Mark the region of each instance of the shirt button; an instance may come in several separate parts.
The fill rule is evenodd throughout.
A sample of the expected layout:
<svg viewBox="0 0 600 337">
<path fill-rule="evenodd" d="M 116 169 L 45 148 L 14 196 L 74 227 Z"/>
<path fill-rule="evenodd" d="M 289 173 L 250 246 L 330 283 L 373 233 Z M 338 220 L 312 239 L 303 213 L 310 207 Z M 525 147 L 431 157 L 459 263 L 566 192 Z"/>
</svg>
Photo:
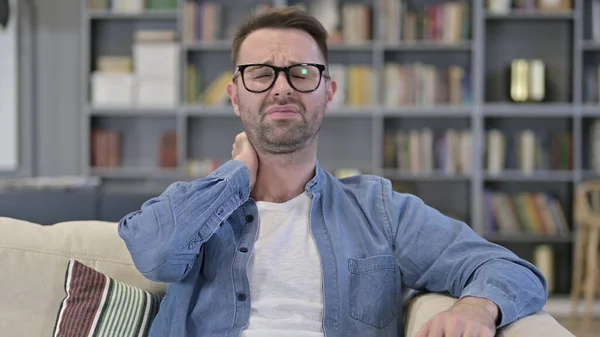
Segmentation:
<svg viewBox="0 0 600 337">
<path fill-rule="evenodd" d="M 246 297 L 246 295 L 244 294 L 238 294 L 237 298 L 239 302 L 240 301 L 245 301 Z"/>
<path fill-rule="evenodd" d="M 246 216 L 246 221 L 249 223 L 253 221 L 254 221 L 254 219 L 253 215 L 250 215 Z"/>
<path fill-rule="evenodd" d="M 240 251 L 244 253 L 248 252 L 248 248 L 246 247 L 242 247 L 241 246 Z"/>
</svg>

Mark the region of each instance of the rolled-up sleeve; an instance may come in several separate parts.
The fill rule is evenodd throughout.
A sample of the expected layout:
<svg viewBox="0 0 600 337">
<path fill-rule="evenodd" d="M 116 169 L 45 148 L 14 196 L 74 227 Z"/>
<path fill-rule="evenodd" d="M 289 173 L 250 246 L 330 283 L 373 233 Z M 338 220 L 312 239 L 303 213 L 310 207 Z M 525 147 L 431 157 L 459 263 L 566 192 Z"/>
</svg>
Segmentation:
<svg viewBox="0 0 600 337">
<path fill-rule="evenodd" d="M 413 195 L 394 192 L 389 181 L 384 180 L 382 189 L 384 206 L 395 255 L 405 283 L 409 288 L 439 293 L 448 293 L 457 298 L 468 296 L 486 298 L 497 304 L 500 310 L 501 318 L 498 328 L 541 310 L 547 299 L 548 293 L 547 283 L 542 273 L 531 263 L 520 258 L 504 247 L 488 241 L 478 235 L 465 223 L 449 217 L 427 205 L 419 198 Z"/>
<path fill-rule="evenodd" d="M 246 166 L 242 162 L 233 160 L 224 164 L 207 177 L 189 182 L 177 182 L 172 184 L 159 196 L 146 201 L 139 210 L 132 212 L 121 219 L 118 228 L 119 235 L 124 240 L 136 267 L 146 278 L 160 282 L 172 282 L 181 280 L 193 265 L 204 244 L 219 227 L 220 223 L 230 216 L 236 209 L 248 199 L 250 174 Z"/>
</svg>

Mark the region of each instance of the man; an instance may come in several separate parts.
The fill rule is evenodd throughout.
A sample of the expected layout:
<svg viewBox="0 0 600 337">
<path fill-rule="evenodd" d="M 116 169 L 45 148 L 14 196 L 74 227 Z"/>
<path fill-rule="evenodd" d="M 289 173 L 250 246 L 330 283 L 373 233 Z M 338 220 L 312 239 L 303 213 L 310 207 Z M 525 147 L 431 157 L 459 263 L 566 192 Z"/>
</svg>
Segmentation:
<svg viewBox="0 0 600 337">
<path fill-rule="evenodd" d="M 443 215 L 414 196 L 393 191 L 389 181 L 377 176 L 363 175 L 339 180 L 322 170 L 317 161 L 317 135 L 336 90 L 336 83 L 327 73 L 327 33 L 314 17 L 293 8 L 278 8 L 259 15 L 242 24 L 233 41 L 234 76 L 227 88 L 235 112 L 241 119 L 245 131 L 235 138 L 230 160 L 203 179 L 173 184 L 161 195 L 144 203 L 140 210 L 126 216 L 120 221 L 119 232 L 126 243 L 137 267 L 148 279 L 170 283 L 151 331 L 151 336 L 272 336 L 381 337 L 402 336 L 401 284 L 432 292 L 446 292 L 460 299 L 451 309 L 432 318 L 420 331 L 419 337 L 448 336 L 494 336 L 496 329 L 541 309 L 547 297 L 546 280 L 535 267 L 503 248 L 483 240 L 465 224 Z"/>
</svg>

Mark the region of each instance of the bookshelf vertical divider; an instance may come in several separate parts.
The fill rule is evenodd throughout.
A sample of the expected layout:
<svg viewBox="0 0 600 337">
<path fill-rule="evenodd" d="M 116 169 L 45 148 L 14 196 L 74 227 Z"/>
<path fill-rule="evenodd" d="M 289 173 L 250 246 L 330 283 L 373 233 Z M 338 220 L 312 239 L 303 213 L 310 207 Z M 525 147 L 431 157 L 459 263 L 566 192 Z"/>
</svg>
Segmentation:
<svg viewBox="0 0 600 337">
<path fill-rule="evenodd" d="M 375 71 L 375 88 L 374 90 L 376 97 L 380 97 L 384 89 L 383 72 L 382 72 L 385 62 L 385 46 L 383 36 L 383 14 L 382 1 L 375 1 L 373 5 L 372 28 L 372 36 L 373 40 L 371 44 L 373 48 L 372 53 L 373 62 L 372 66 Z M 382 153 L 382 141 L 384 133 L 384 118 L 381 104 L 378 104 L 373 107 L 372 116 L 372 151 L 371 155 L 372 165 L 372 173 L 377 174 L 381 174 Z"/>
<path fill-rule="evenodd" d="M 471 225 L 477 233 L 484 235 L 483 198 L 483 177 L 481 168 L 483 167 L 482 160 L 485 146 L 483 124 L 483 113 L 482 109 L 484 98 L 484 85 L 485 81 L 484 76 L 485 72 L 484 67 L 485 29 L 485 10 L 482 1 L 473 1 L 472 14 L 472 18 L 471 43 L 472 47 L 471 54 L 472 94 L 473 98 L 470 123 L 474 141 L 472 145 L 471 153 L 472 157 L 472 171 L 470 179 L 471 205 Z"/>
<path fill-rule="evenodd" d="M 188 56 L 188 52 L 184 35 L 185 37 L 184 8 L 185 0 L 178 0 L 178 5 L 177 18 L 178 38 L 180 49 L 180 61 L 179 102 L 181 102 L 178 107 L 177 112 L 177 148 L 178 168 L 182 173 L 183 176 L 186 171 L 186 165 L 188 149 L 188 119 L 189 117 L 185 108 L 187 103 L 187 84 L 188 76 L 187 72 Z"/>
<path fill-rule="evenodd" d="M 572 112 L 573 144 L 573 161 L 572 190 L 571 194 L 573 197 L 572 203 L 573 211 L 569 219 L 572 231 L 571 243 L 574 244 L 576 235 L 579 229 L 576 222 L 576 215 L 574 211 L 574 199 L 577 194 L 578 185 L 582 182 L 583 161 L 582 163 L 583 150 L 582 143 L 585 142 L 582 131 L 582 117 L 581 115 L 583 83 L 582 75 L 583 69 L 583 50 L 582 48 L 584 36 L 583 30 L 584 6 L 584 1 L 590 0 L 575 0 L 573 3 L 573 15 L 572 29 L 573 33 L 572 48 L 572 96 L 573 108 Z M 569 277 L 572 277 L 572 270 L 570 270 Z M 572 266 L 576 265 L 573 262 Z"/>
<path fill-rule="evenodd" d="M 80 153 L 81 157 L 81 171 L 84 176 L 91 175 L 91 170 L 90 163 L 91 153 L 90 128 L 91 114 L 89 102 L 90 92 L 90 61 L 91 36 L 90 32 L 91 20 L 89 16 L 89 11 L 87 2 L 81 0 L 80 4 L 81 10 L 81 24 L 82 30 L 80 35 L 81 43 L 81 80 L 82 96 L 80 99 L 81 114 L 82 116 L 80 124 L 80 135 L 82 144 Z"/>
</svg>

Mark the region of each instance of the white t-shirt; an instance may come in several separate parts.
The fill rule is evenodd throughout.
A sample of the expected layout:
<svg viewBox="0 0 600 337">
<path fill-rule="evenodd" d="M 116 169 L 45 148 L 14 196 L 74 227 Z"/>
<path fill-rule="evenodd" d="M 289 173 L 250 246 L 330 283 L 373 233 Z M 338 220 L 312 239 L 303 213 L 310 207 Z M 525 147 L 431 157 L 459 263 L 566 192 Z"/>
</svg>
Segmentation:
<svg viewBox="0 0 600 337">
<path fill-rule="evenodd" d="M 251 312 L 247 329 L 242 331 L 241 337 L 265 337 L 276 336 L 305 337 L 323 337 L 322 323 L 323 307 L 322 274 L 320 259 L 310 228 L 310 214 L 312 199 L 304 193 L 284 203 L 257 202 L 259 219 L 259 233 L 248 267 L 248 274 L 250 286 Z"/>
</svg>

